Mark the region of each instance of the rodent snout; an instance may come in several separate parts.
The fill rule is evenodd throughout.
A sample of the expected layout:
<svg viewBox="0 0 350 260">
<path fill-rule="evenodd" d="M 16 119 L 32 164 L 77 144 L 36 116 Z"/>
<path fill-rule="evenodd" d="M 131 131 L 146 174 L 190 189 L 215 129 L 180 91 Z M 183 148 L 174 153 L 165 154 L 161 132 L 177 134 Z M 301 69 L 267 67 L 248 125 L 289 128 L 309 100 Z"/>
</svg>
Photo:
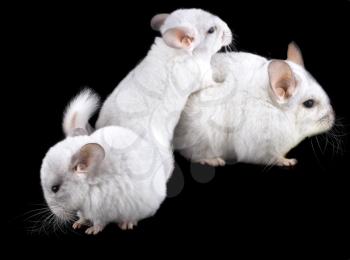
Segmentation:
<svg viewBox="0 0 350 260">
<path fill-rule="evenodd" d="M 332 126 L 335 120 L 335 112 L 332 106 L 330 105 L 329 104 L 328 113 L 326 114 L 328 118 L 328 119 L 332 124 Z"/>
<path fill-rule="evenodd" d="M 331 127 L 334 125 L 336 116 L 335 117 L 335 112 L 333 108 L 331 107 L 330 106 L 330 110 L 328 114 L 330 126 Z"/>
<path fill-rule="evenodd" d="M 331 129 L 333 126 L 335 122 L 335 113 L 332 107 L 330 107 L 329 111 L 323 116 L 321 117 L 319 121 L 328 129 Z"/>
<path fill-rule="evenodd" d="M 72 218 L 72 213 L 64 208 L 60 206 L 56 205 L 49 205 L 49 207 L 52 213 L 60 219 L 63 220 L 68 220 Z"/>
<path fill-rule="evenodd" d="M 232 33 L 228 31 L 224 30 L 222 33 L 222 44 L 225 46 L 230 45 L 232 41 Z"/>
</svg>

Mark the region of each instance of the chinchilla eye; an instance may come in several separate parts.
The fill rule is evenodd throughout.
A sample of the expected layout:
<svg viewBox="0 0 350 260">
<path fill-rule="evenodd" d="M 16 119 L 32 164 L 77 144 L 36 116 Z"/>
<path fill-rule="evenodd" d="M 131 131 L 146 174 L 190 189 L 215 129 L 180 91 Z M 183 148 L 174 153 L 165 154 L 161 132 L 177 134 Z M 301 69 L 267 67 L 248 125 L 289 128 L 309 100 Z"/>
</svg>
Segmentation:
<svg viewBox="0 0 350 260">
<path fill-rule="evenodd" d="M 210 29 L 206 32 L 209 34 L 211 34 L 215 32 L 216 28 L 214 25 L 213 27 L 209 28 Z"/>
<path fill-rule="evenodd" d="M 60 185 L 53 185 L 51 188 L 52 192 L 57 193 L 60 187 Z"/>
<path fill-rule="evenodd" d="M 308 108 L 312 108 L 313 107 L 315 102 L 314 101 L 313 99 L 308 99 L 310 100 L 307 100 L 303 103 L 304 107 Z"/>
</svg>

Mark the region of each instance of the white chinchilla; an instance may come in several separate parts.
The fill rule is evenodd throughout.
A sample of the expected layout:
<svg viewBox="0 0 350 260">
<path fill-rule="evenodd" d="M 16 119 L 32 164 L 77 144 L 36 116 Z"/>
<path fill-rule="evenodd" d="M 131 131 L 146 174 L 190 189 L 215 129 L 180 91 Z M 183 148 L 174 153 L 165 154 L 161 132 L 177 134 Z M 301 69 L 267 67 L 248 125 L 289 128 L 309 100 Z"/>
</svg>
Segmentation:
<svg viewBox="0 0 350 260">
<path fill-rule="evenodd" d="M 223 166 L 226 160 L 231 160 L 239 162 L 285 166 L 291 166 L 297 163 L 296 159 L 288 159 L 284 156 L 305 138 L 325 132 L 331 129 L 334 123 L 335 116 L 327 94 L 311 75 L 305 70 L 302 55 L 299 48 L 292 42 L 288 47 L 288 60 L 267 60 L 263 57 L 247 53 L 221 53 L 214 56 L 212 62 L 215 80 L 224 81 L 220 89 L 211 88 L 202 90 L 192 95 L 189 99 L 176 130 L 174 139 L 175 147 L 186 157 L 193 161 L 214 166 Z"/>
<path fill-rule="evenodd" d="M 153 146 L 130 130 L 116 126 L 111 126 L 100 129 L 88 136 L 86 127 L 89 119 L 98 106 L 98 97 L 89 90 L 85 90 L 74 99 L 67 108 L 63 122 L 63 127 L 67 137 L 49 149 L 43 161 L 41 169 L 41 183 L 45 199 L 50 209 L 60 220 L 71 221 L 77 214 L 80 218 L 73 224 L 73 228 L 79 228 L 83 225 L 92 225 L 86 230 L 86 234 L 97 234 L 109 223 L 118 223 L 122 229 L 131 229 L 139 220 L 151 216 L 156 212 L 166 195 L 166 181 L 164 169 L 160 156 Z"/>
<path fill-rule="evenodd" d="M 224 46 L 229 45 L 232 40 L 232 34 L 226 23 L 216 16 L 199 9 L 179 9 L 170 14 L 160 14 L 153 17 L 151 23 L 152 28 L 161 32 L 162 38 L 157 37 L 149 52 L 142 62 L 126 76 L 104 103 L 96 124 L 97 128 L 113 125 L 118 125 L 129 128 L 145 138 L 157 146 L 162 155 L 169 177 L 173 168 L 172 141 L 174 130 L 183 109 L 190 94 L 202 88 L 211 86 L 214 84 L 210 62 L 212 55 Z"/>
</svg>

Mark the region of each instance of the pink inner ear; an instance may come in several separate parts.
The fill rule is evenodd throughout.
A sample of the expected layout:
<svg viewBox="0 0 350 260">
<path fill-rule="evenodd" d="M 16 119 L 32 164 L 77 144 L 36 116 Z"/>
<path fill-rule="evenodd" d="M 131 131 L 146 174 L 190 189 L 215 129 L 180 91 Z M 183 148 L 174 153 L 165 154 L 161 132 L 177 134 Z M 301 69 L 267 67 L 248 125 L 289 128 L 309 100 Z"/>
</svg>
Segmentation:
<svg viewBox="0 0 350 260">
<path fill-rule="evenodd" d="M 186 36 L 182 38 L 181 42 L 183 47 L 185 48 L 189 48 L 194 40 L 194 38 L 192 37 Z"/>
<path fill-rule="evenodd" d="M 288 99 L 293 96 L 295 88 L 295 86 L 293 78 L 290 78 L 289 75 L 285 78 L 281 78 L 276 84 L 276 88 L 275 89 L 276 95 L 280 97 L 282 99 Z"/>
<path fill-rule="evenodd" d="M 277 96 L 284 97 L 285 97 L 286 91 L 282 88 L 276 88 L 276 92 Z"/>
<path fill-rule="evenodd" d="M 85 145 L 72 157 L 72 166 L 74 167 L 74 171 L 78 173 L 86 173 L 90 172 L 93 168 L 101 163 L 105 155 L 105 154 L 104 150 L 102 146 L 96 143 L 89 143 Z"/>
<path fill-rule="evenodd" d="M 296 82 L 292 71 L 290 67 L 286 62 L 278 60 L 270 62 L 268 69 L 270 82 L 270 86 L 274 95 L 276 98 L 277 102 L 281 103 L 285 103 L 294 95 L 296 88 Z"/>
<path fill-rule="evenodd" d="M 188 28 L 182 27 L 176 27 L 178 28 L 173 28 L 168 30 L 164 33 L 163 34 L 163 39 L 167 45 L 173 48 L 182 49 L 192 49 L 194 44 L 195 38 L 194 33 L 191 33 Z"/>
</svg>

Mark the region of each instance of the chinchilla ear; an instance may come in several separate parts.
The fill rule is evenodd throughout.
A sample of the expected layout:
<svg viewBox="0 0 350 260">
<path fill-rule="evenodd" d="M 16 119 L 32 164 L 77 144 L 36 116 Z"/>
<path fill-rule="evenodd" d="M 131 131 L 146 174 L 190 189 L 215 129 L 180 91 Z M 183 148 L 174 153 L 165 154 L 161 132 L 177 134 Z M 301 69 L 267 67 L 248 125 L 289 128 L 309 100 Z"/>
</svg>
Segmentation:
<svg viewBox="0 0 350 260">
<path fill-rule="evenodd" d="M 156 31 L 160 31 L 160 27 L 164 24 L 164 22 L 169 15 L 170 14 L 163 13 L 162 14 L 158 14 L 154 16 L 151 20 L 151 28 Z"/>
<path fill-rule="evenodd" d="M 173 48 L 180 49 L 184 49 L 192 51 L 196 46 L 198 41 L 198 35 L 195 29 L 188 27 L 181 26 L 177 27 L 171 28 L 167 30 L 162 34 L 163 38 L 163 39 L 167 45 Z"/>
<path fill-rule="evenodd" d="M 268 66 L 268 71 L 270 84 L 270 88 L 274 98 L 279 104 L 283 104 L 288 102 L 291 97 L 295 95 L 296 89 L 296 82 L 292 70 L 288 64 L 284 61 L 280 60 L 272 60 Z"/>
<path fill-rule="evenodd" d="M 72 158 L 72 167 L 75 173 L 88 173 L 93 171 L 103 160 L 105 156 L 105 152 L 102 146 L 96 143 L 88 143 L 81 148 Z"/>
<path fill-rule="evenodd" d="M 302 54 L 300 49 L 296 43 L 295 42 L 291 42 L 288 46 L 287 56 L 287 60 L 291 61 L 295 63 L 304 67 L 304 63 Z"/>
</svg>

